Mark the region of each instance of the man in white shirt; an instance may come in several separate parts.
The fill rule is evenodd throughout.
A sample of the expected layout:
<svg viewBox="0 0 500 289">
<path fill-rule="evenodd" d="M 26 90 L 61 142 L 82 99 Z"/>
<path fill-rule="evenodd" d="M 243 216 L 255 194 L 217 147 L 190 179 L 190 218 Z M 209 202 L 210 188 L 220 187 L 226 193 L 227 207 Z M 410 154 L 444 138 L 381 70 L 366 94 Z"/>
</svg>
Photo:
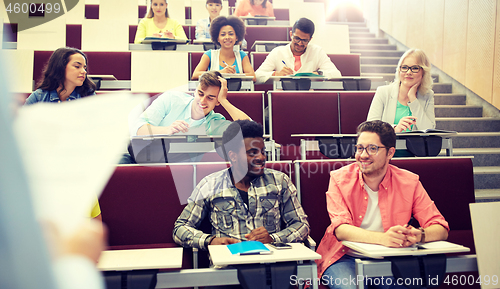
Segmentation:
<svg viewBox="0 0 500 289">
<path fill-rule="evenodd" d="M 284 76 L 304 72 L 319 74 L 329 77 L 340 77 L 341 73 L 332 62 L 323 49 L 319 46 L 309 43 L 314 33 L 315 27 L 313 22 L 306 18 L 301 18 L 294 23 L 290 34 L 291 42 L 285 46 L 279 46 L 273 49 L 262 64 L 256 71 L 256 84 L 264 83 L 272 76 Z"/>
</svg>

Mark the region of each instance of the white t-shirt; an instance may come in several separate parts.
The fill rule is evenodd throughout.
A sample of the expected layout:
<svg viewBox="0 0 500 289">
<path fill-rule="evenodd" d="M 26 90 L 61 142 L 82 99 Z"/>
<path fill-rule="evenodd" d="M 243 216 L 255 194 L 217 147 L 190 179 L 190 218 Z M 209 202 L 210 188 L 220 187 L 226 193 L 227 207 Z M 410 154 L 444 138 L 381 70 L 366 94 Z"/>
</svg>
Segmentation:
<svg viewBox="0 0 500 289">
<path fill-rule="evenodd" d="M 384 232 L 380 210 L 378 203 L 378 191 L 372 191 L 365 183 L 364 187 L 368 194 L 368 204 L 366 213 L 360 226 L 363 229 L 370 230 L 368 231 Z"/>
</svg>

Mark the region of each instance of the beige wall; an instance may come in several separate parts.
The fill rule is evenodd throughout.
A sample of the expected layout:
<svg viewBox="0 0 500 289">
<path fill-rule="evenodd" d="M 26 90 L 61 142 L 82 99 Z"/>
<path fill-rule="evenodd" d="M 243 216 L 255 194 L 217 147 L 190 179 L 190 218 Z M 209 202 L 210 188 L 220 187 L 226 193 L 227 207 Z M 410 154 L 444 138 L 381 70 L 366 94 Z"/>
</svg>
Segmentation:
<svg viewBox="0 0 500 289">
<path fill-rule="evenodd" d="M 421 1 L 399 0 L 380 0 L 380 29 L 387 33 L 408 47 L 416 47 L 424 50 L 433 64 L 463 84 L 471 90 L 496 107 L 500 109 L 500 0 L 429 0 Z"/>
</svg>

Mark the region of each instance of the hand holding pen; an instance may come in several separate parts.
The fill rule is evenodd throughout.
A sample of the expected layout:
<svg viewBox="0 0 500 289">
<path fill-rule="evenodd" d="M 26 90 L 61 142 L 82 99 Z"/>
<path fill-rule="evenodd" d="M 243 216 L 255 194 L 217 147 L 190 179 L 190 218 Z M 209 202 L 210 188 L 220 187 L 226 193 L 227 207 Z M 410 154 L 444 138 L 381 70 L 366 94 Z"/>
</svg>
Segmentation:
<svg viewBox="0 0 500 289">
<path fill-rule="evenodd" d="M 220 72 L 221 73 L 235 74 L 236 72 L 235 67 L 234 65 L 230 66 L 224 61 L 222 61 L 225 66 Z"/>
<path fill-rule="evenodd" d="M 280 71 L 275 71 L 274 75 L 277 76 L 284 76 L 291 75 L 295 73 L 292 69 L 288 67 L 284 61 L 282 59 L 282 64 L 283 62 L 284 66 Z"/>
</svg>

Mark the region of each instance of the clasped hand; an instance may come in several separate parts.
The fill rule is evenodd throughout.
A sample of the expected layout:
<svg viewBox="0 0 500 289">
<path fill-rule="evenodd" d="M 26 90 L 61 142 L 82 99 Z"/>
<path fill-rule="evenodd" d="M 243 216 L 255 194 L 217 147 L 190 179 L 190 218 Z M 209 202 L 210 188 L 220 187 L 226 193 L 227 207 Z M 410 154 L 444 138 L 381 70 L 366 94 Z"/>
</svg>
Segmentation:
<svg viewBox="0 0 500 289">
<path fill-rule="evenodd" d="M 245 235 L 245 238 L 249 241 L 259 241 L 265 244 L 265 243 L 269 243 L 273 242 L 273 240 L 266 229 L 262 226 L 253 230 L 248 234 Z M 212 240 L 209 245 L 225 245 L 232 244 L 240 242 L 241 241 L 233 238 L 225 237 L 217 237 L 212 239 Z"/>
<path fill-rule="evenodd" d="M 421 231 L 411 226 L 406 226 L 397 225 L 390 228 L 384 234 L 383 238 L 382 245 L 389 247 L 393 247 L 397 248 L 402 247 L 407 247 L 411 246 L 416 243 L 420 240 Z"/>
</svg>

